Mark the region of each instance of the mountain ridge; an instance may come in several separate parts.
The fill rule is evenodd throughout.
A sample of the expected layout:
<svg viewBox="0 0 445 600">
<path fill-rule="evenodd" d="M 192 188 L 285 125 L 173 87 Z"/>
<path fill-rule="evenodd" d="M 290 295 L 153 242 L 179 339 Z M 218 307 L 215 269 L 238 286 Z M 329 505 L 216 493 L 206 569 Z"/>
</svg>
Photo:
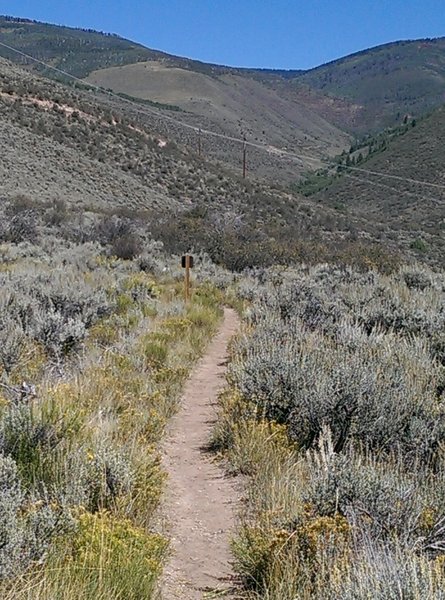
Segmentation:
<svg viewBox="0 0 445 600">
<path fill-rule="evenodd" d="M 115 32 L 108 32 L 92 28 L 69 26 L 58 23 L 43 22 L 36 19 L 26 18 L 16 16 L 0 14 L 0 22 L 4 21 L 8 23 L 18 23 L 36 25 L 43 25 L 48 27 L 93 34 L 115 38 L 128 43 L 134 46 L 138 46 L 147 50 L 185 61 L 190 61 L 223 69 L 239 71 L 265 73 L 263 74 L 282 75 L 283 77 L 296 76 L 300 74 L 309 74 L 317 70 L 347 61 L 347 60 L 362 56 L 377 50 L 385 50 L 395 46 L 402 46 L 407 44 L 423 42 L 432 43 L 440 42 L 445 40 L 445 36 L 437 36 L 421 38 L 407 38 L 386 42 L 358 50 L 322 63 L 318 65 L 306 69 L 298 68 L 249 67 L 245 67 L 220 63 L 208 62 L 203 60 L 171 53 L 159 49 L 149 48 L 142 43 L 131 40 Z"/>
<path fill-rule="evenodd" d="M 64 68 L 76 76 L 87 78 L 95 71 L 101 72 L 118 67 L 131 67 L 143 62 L 160 61 L 166 71 L 175 68 L 216 79 L 229 75 L 245 80 L 253 79 L 279 96 L 284 103 L 305 104 L 306 109 L 327 121 L 327 127 L 340 129 L 338 143 L 344 143 L 344 135 L 359 135 L 397 124 L 407 112 L 418 116 L 445 102 L 445 37 L 401 40 L 358 51 L 307 70 L 231 67 L 178 56 L 151 49 L 115 34 L 109 34 L 81 28 L 77 29 L 11 17 L 0 17 L 0 40 L 21 44 L 20 50 L 28 49 L 32 55 L 33 50 L 52 64 Z M 320 137 L 320 149 L 327 155 L 331 155 L 330 144 Z M 111 88 L 125 93 L 113 80 L 112 74 L 108 73 L 107 81 Z M 149 77 L 144 89 L 138 91 L 145 96 L 149 93 L 151 81 Z M 24 28 L 21 34 L 13 31 L 16 26 Z M 304 140 L 296 139 L 294 144 L 304 144 Z M 15 61 L 16 57 L 6 54 L 6 58 Z M 299 128 L 302 124 L 297 118 L 296 124 Z M 259 130 L 252 130 L 258 138 Z M 284 125 L 283 132 L 290 128 Z M 181 81 L 179 77 L 177 91 Z"/>
</svg>

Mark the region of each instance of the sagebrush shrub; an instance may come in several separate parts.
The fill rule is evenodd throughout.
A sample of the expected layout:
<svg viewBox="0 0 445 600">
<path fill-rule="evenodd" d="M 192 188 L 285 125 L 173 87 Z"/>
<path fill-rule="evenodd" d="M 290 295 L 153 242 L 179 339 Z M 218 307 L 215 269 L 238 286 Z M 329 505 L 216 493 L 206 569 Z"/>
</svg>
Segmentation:
<svg viewBox="0 0 445 600">
<path fill-rule="evenodd" d="M 67 511 L 62 507 L 56 507 L 28 496 L 23 490 L 16 465 L 12 458 L 0 455 L 0 579 L 8 578 L 19 574 L 33 562 L 41 559 L 47 551 L 54 537 L 66 531 L 73 525 L 73 521 Z"/>
<path fill-rule="evenodd" d="M 9 374 L 14 366 L 16 365 L 24 349 L 26 337 L 20 323 L 9 317 L 4 312 L 0 318 L 0 363 L 6 373 Z"/>
<path fill-rule="evenodd" d="M 402 598 L 417 600 L 427 599 L 434 600 L 444 600 L 445 596 L 442 564 L 439 560 L 436 564 L 413 552 L 410 552 L 394 543 L 390 544 L 373 543 L 370 539 L 354 555 L 349 567 L 337 581 L 331 597 L 336 600 L 398 600 Z"/>
<path fill-rule="evenodd" d="M 281 422 L 294 445 L 285 459 L 269 445 L 270 457 L 256 462 L 248 498 L 235 548 L 238 570 L 247 586 L 256 590 L 248 597 L 287 600 L 301 598 L 339 600 L 444 598 L 443 559 L 445 555 L 445 482 L 443 469 L 445 438 L 445 377 L 443 351 L 445 280 L 443 274 L 421 269 L 404 269 L 390 277 L 371 272 L 358 274 L 351 269 L 323 266 L 253 272 L 239 285 L 239 295 L 250 303 L 245 313 L 245 327 L 234 343 L 228 375 L 231 397 L 238 398 L 234 409 L 222 399 L 223 414 L 215 438 L 224 449 L 233 469 L 244 470 L 251 455 L 251 432 L 267 419 L 271 429 Z M 331 533 L 338 518 L 349 534 L 332 548 L 315 534 L 325 526 Z M 250 434 L 235 435 L 247 428 Z"/>
<path fill-rule="evenodd" d="M 327 516 L 344 515 L 354 526 L 355 536 L 368 536 L 375 540 L 387 540 L 396 539 L 401 543 L 414 547 L 421 536 L 427 535 L 422 518 L 423 512 L 428 509 L 431 500 L 418 492 L 419 478 L 415 476 L 409 476 L 397 461 L 377 462 L 369 456 L 362 456 L 351 449 L 341 454 L 336 453 L 325 431 L 320 443 L 325 448 L 309 455 L 307 465 L 309 476 L 304 498 L 317 515 Z M 423 481 L 425 488 L 428 481 Z M 431 530 L 434 523 L 430 523 Z"/>
<path fill-rule="evenodd" d="M 77 480 L 74 484 L 82 504 L 93 512 L 103 509 L 111 509 L 119 497 L 130 492 L 135 479 L 135 475 L 127 453 L 104 444 L 94 449 L 83 449 L 77 458 L 78 464 L 72 466 L 78 471 Z"/>
<path fill-rule="evenodd" d="M 349 286 L 342 290 L 341 273 L 335 273 L 334 282 L 330 281 L 324 270 L 311 277 L 297 272 L 295 282 L 285 281 L 280 285 L 272 287 L 267 284 L 260 288 L 248 318 L 253 328 L 248 334 L 239 338 L 228 376 L 244 397 L 257 404 L 258 415 L 289 424 L 289 432 L 302 447 L 309 447 L 315 442 L 324 425 L 330 426 L 338 452 L 350 438 L 362 442 L 369 448 L 390 451 L 402 449 L 408 459 L 418 456 L 428 461 L 445 437 L 445 413 L 441 403 L 437 402 L 443 382 L 443 371 L 431 355 L 436 340 L 430 334 L 432 329 L 438 328 L 443 317 L 438 299 L 432 298 L 438 312 L 424 310 L 430 324 L 421 326 L 422 336 L 411 337 L 416 314 L 404 322 L 403 338 L 396 327 L 364 324 L 355 311 L 368 307 L 374 294 L 376 300 L 382 292 L 378 284 L 369 291 L 369 278 L 362 276 L 356 281 L 348 271 L 345 276 Z M 364 302 L 359 294 L 354 300 L 350 286 L 355 286 L 369 298 Z M 406 304 L 404 311 L 412 310 L 414 305 Z M 337 296 L 333 299 L 332 288 L 337 288 Z M 401 291 L 399 303 L 404 299 Z"/>
<path fill-rule="evenodd" d="M 10 371 L 14 362 L 17 362 L 25 337 L 29 337 L 42 345 L 49 354 L 59 359 L 72 350 L 77 348 L 86 338 L 88 329 L 101 318 L 111 311 L 113 303 L 104 290 L 92 283 L 86 281 L 85 277 L 74 268 L 57 268 L 50 275 L 43 270 L 34 272 L 30 269 L 9 274 L 0 273 L 0 320 L 4 325 L 2 330 L 3 342 L 0 358 L 6 371 Z"/>
</svg>

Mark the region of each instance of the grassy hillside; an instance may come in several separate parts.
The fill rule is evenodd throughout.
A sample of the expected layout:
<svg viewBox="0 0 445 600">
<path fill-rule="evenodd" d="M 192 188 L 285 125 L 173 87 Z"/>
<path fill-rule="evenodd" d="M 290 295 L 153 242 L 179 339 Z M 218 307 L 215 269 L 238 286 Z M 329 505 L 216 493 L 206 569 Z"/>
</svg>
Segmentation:
<svg viewBox="0 0 445 600">
<path fill-rule="evenodd" d="M 189 124 L 240 138 L 246 135 L 250 141 L 298 149 L 314 159 L 321 155 L 330 156 L 339 152 L 350 143 L 350 136 L 294 98 L 288 100 L 283 98 L 261 80 L 254 79 L 254 71 L 232 69 L 173 56 L 146 48 L 117 36 L 4 17 L 0 17 L 0 41 L 80 78 L 127 96 L 133 97 L 157 108 L 181 110 L 175 117 Z M 257 175 L 270 178 L 291 178 L 312 163 L 283 164 L 264 155 L 257 156 L 253 153 L 254 160 L 249 161 L 249 169 Z M 241 149 L 239 145 L 222 144 L 213 138 L 202 143 L 206 155 L 230 165 L 240 166 Z M 70 83 L 70 79 L 4 48 L 0 48 L 0 55 L 46 76 Z M 175 136 L 182 142 L 189 142 L 190 132 L 179 128 Z"/>
<path fill-rule="evenodd" d="M 309 109 L 298 98 L 284 99 L 262 80 L 283 76 L 281 72 L 259 71 L 244 69 L 239 70 L 182 58 L 151 50 L 117 36 L 4 17 L 0 17 L 0 41 L 81 78 L 125 94 L 150 101 L 181 107 L 187 114 L 181 114 L 181 120 L 233 136 L 242 137 L 245 133 L 251 141 L 298 149 L 313 157 L 336 154 L 349 144 L 349 136 L 317 113 Z M 269 167 L 267 159 L 252 162 L 249 168 L 259 175 L 291 178 L 293 172 L 302 170 L 300 164 L 281 168 L 274 160 Z M 0 55 L 52 77 L 60 76 L 2 47 Z M 215 158 L 234 164 L 240 162 L 240 153 L 222 151 L 211 142 L 205 150 Z"/>
<path fill-rule="evenodd" d="M 210 75 L 160 61 L 152 61 L 94 71 L 85 81 L 118 92 L 168 105 L 175 105 L 198 118 L 197 122 L 205 122 L 208 129 L 237 137 L 247 136 L 248 141 L 267 145 L 290 148 L 313 157 L 330 156 L 342 150 L 350 141 L 350 137 L 312 110 L 296 97 L 289 99 L 284 98 L 267 84 L 235 71 L 216 75 Z M 293 169 L 301 170 L 301 164 L 296 164 Z M 187 115 L 181 114 L 180 118 L 187 121 Z M 206 150 L 214 144 L 212 139 Z"/>
<path fill-rule="evenodd" d="M 345 210 L 346 204 L 356 204 L 356 187 L 349 188 L 347 200 L 338 202 L 320 197 L 306 198 L 283 187 L 266 185 L 252 179 L 244 180 L 220 163 L 197 157 L 195 134 L 188 134 L 173 122 L 159 119 L 158 114 L 98 93 L 66 86 L 41 78 L 3 60 L 0 64 L 0 127 L 1 133 L 3 198 L 10 199 L 24 194 L 32 201 L 49 206 L 59 200 L 87 216 L 92 212 L 125 214 L 164 243 L 169 251 L 178 253 L 188 248 L 203 249 L 216 261 L 235 269 L 261 264 L 285 263 L 292 261 L 343 260 L 392 268 L 394 260 L 389 256 L 402 250 L 407 256 L 419 256 L 433 263 L 444 259 L 433 240 L 440 236 L 437 206 L 424 206 L 422 220 L 415 218 L 410 197 L 386 220 L 380 210 Z M 280 157 L 257 152 L 249 148 L 249 161 L 263 161 L 269 165 L 282 163 Z M 215 146 L 220 156 L 237 155 L 240 149 L 234 142 L 222 140 Z M 427 245 L 435 251 L 418 253 L 417 229 L 425 233 Z M 293 163 L 282 161 L 291 173 Z M 427 219 L 435 219 L 431 228 Z"/>
<path fill-rule="evenodd" d="M 46 201 L 63 192 L 69 201 L 77 205 L 111 210 L 121 206 L 131 210 L 169 210 L 175 207 L 184 209 L 211 201 L 216 208 L 230 211 L 237 205 L 244 206 L 249 187 L 218 166 L 199 160 L 196 154 L 163 137 L 153 124 L 152 115 L 99 95 L 74 89 L 34 76 L 4 61 L 0 61 L 0 96 L 3 155 L 4 193 L 17 194 L 32 189 L 37 196 Z"/>
</svg>

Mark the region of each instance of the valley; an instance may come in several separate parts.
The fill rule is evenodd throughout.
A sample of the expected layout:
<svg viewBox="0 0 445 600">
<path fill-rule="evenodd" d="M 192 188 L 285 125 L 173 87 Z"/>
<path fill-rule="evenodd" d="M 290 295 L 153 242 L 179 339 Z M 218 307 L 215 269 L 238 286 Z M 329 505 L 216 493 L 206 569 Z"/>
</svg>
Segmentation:
<svg viewBox="0 0 445 600">
<path fill-rule="evenodd" d="M 445 543 L 445 149 L 445 38 L 399 41 L 363 51 L 306 71 L 234 68 L 173 56 L 115 35 L 0 16 L 0 557 L 0 597 L 8 600 L 200 600 L 216 598 L 251 600 L 443 600 Z M 193 255 L 191 295 L 184 294 L 183 255 Z"/>
</svg>

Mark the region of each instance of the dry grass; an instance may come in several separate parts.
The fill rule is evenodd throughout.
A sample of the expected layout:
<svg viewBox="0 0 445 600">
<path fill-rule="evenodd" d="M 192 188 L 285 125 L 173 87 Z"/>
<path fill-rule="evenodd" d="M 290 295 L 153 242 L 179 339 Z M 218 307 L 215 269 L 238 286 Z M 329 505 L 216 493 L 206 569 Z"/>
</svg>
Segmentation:
<svg viewBox="0 0 445 600">
<path fill-rule="evenodd" d="M 35 600 L 113 598 L 140 600 L 153 597 L 168 547 L 168 540 L 154 532 L 153 515 L 161 498 L 165 476 L 161 469 L 157 447 L 169 418 L 174 414 L 183 384 L 192 366 L 216 331 L 221 315 L 221 293 L 210 283 L 196 284 L 190 305 L 182 303 L 182 287 L 170 273 L 157 282 L 152 275 L 138 270 L 138 262 L 103 258 L 93 254 L 78 269 L 75 251 L 61 270 L 55 256 L 50 270 L 46 260 L 36 259 L 31 271 L 26 260 L 11 260 L 8 267 L 9 287 L 3 286 L 0 301 L 2 317 L 10 319 L 2 378 L 5 383 L 0 419 L 2 460 L 0 465 L 1 493 L 2 530 L 7 546 L 0 553 L 0 597 Z M 40 315 L 53 310 L 54 330 L 42 329 Z M 33 282 L 28 296 L 15 293 Z M 20 391 L 21 378 L 26 377 L 28 393 Z M 67 341 L 78 331 L 76 344 Z M 20 344 L 14 344 L 14 335 L 19 336 Z"/>
</svg>

